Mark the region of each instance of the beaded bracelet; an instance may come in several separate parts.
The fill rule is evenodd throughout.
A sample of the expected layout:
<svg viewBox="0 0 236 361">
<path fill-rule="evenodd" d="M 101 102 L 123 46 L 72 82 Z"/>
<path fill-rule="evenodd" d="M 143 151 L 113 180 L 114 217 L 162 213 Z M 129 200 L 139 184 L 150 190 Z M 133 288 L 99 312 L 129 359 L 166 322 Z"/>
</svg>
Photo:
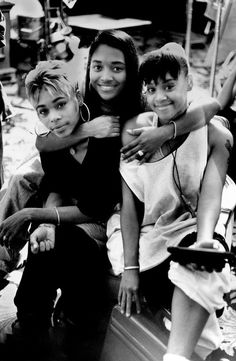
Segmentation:
<svg viewBox="0 0 236 361">
<path fill-rule="evenodd" d="M 172 139 L 175 139 L 177 135 L 177 129 L 175 121 L 171 120 L 169 123 L 169 124 L 173 124 L 174 126 L 174 133 Z"/>
<path fill-rule="evenodd" d="M 124 270 L 130 270 L 139 269 L 139 266 L 128 266 L 124 267 Z"/>
</svg>

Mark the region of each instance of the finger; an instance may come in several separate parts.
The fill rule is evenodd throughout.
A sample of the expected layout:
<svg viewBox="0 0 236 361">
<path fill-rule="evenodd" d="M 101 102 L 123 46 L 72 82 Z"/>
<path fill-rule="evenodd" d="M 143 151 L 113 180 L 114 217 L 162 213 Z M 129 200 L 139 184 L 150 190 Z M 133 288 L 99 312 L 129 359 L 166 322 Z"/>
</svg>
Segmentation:
<svg viewBox="0 0 236 361">
<path fill-rule="evenodd" d="M 131 135 L 137 136 L 141 134 L 142 133 L 142 129 L 141 128 L 137 128 L 135 129 L 127 129 L 127 133 Z"/>
<path fill-rule="evenodd" d="M 120 134 L 120 130 L 118 129 L 113 129 L 111 133 L 110 132 L 110 136 L 119 136 Z"/>
<path fill-rule="evenodd" d="M 126 316 L 129 317 L 131 316 L 131 312 L 132 300 L 132 295 L 130 291 L 127 295 L 126 304 Z"/>
<path fill-rule="evenodd" d="M 112 119 L 112 124 L 118 126 L 116 127 L 120 127 L 120 123 L 119 119 L 115 118 Z"/>
<path fill-rule="evenodd" d="M 145 154 L 139 162 L 140 165 L 148 161 L 151 155 L 152 154 L 146 153 Z"/>
<path fill-rule="evenodd" d="M 121 149 L 121 153 L 125 154 L 130 150 L 138 145 L 139 143 L 137 139 L 137 138 L 133 140 L 123 147 Z M 135 152 L 136 150 L 136 153 L 139 149 L 140 148 L 136 148 Z"/>
<path fill-rule="evenodd" d="M 45 241 L 41 241 L 39 245 L 39 248 L 40 252 L 45 252 Z"/>
<path fill-rule="evenodd" d="M 215 266 L 213 270 L 216 272 L 221 272 L 224 267 L 225 266 L 219 265 L 217 266 Z"/>
<path fill-rule="evenodd" d="M 12 234 L 9 232 L 6 234 L 6 236 L 8 244 L 9 245 L 13 239 L 14 238 Z"/>
<path fill-rule="evenodd" d="M 120 131 L 120 126 L 116 124 L 117 125 L 113 125 L 112 129 L 115 131 Z"/>
<path fill-rule="evenodd" d="M 128 163 L 134 160 L 137 160 L 136 156 L 136 152 L 135 154 L 127 158 L 123 159 L 124 161 Z"/>
<path fill-rule="evenodd" d="M 212 266 L 205 266 L 205 271 L 209 273 L 212 273 L 213 271 L 213 270 Z"/>
<path fill-rule="evenodd" d="M 121 301 L 121 306 L 120 304 L 121 308 L 121 313 L 124 314 L 125 313 L 126 301 L 126 295 L 122 290 Z"/>
<path fill-rule="evenodd" d="M 141 313 L 141 305 L 139 295 L 136 293 L 134 296 L 134 298 L 136 306 L 136 310 L 138 314 Z"/>
<path fill-rule="evenodd" d="M 186 263 L 188 264 L 183 265 L 185 264 L 181 264 L 191 271 L 196 271 L 197 269 L 197 265 L 194 263 Z"/>
<path fill-rule="evenodd" d="M 116 137 L 120 136 L 120 132 L 115 132 L 117 133 L 113 133 L 107 137 L 113 137 L 111 138 Z"/>
<path fill-rule="evenodd" d="M 118 302 L 119 306 L 121 306 L 122 300 L 123 291 L 120 287 L 118 294 Z"/>
<path fill-rule="evenodd" d="M 36 242 L 38 241 L 30 240 L 30 248 L 32 253 L 34 254 L 38 253 L 39 247 L 38 243 Z"/>
<path fill-rule="evenodd" d="M 128 150 L 124 153 L 122 151 L 122 158 L 125 160 L 129 160 L 130 162 L 130 157 L 133 156 L 134 156 L 134 160 L 136 156 L 136 155 L 140 149 L 141 148 L 137 145 L 138 146 L 135 146 Z"/>
<path fill-rule="evenodd" d="M 45 249 L 46 251 L 50 251 L 51 247 L 51 240 L 47 239 L 45 241 Z"/>
</svg>

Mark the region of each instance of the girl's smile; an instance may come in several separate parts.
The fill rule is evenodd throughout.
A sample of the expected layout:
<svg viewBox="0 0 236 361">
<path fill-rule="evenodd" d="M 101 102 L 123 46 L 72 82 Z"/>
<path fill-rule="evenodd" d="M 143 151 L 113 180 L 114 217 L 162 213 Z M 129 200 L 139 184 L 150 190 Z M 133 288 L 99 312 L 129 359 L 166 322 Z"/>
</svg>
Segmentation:
<svg viewBox="0 0 236 361">
<path fill-rule="evenodd" d="M 162 124 L 168 123 L 171 119 L 175 119 L 177 117 L 185 111 L 187 106 L 187 93 L 190 88 L 188 79 L 182 71 L 178 76 L 176 80 L 167 72 L 165 79 L 158 78 L 156 82 L 153 79 L 147 86 L 146 97 L 148 104 L 153 111 L 156 112 Z"/>
<path fill-rule="evenodd" d="M 120 94 L 124 88 L 126 81 L 126 68 L 125 59 L 123 53 L 118 49 L 102 44 L 103 45 L 98 46 L 91 59 L 90 74 L 90 82 L 93 87 L 103 100 L 112 100 Z"/>
</svg>

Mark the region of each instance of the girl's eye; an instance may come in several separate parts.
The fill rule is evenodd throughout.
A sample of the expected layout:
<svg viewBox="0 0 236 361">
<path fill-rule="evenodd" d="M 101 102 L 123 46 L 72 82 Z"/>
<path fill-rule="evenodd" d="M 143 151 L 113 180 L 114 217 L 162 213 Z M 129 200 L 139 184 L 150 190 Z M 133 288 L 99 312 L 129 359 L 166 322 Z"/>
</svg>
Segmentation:
<svg viewBox="0 0 236 361">
<path fill-rule="evenodd" d="M 124 68 L 119 66 L 115 66 L 114 68 L 113 66 L 113 71 L 117 73 L 121 73 L 120 72 L 124 71 Z"/>
<path fill-rule="evenodd" d="M 173 82 L 166 84 L 164 85 L 164 89 L 168 91 L 172 90 L 175 86 L 175 83 L 171 83 Z"/>
<path fill-rule="evenodd" d="M 169 85 L 165 87 L 165 90 L 169 91 L 173 89 L 175 87 L 173 85 Z"/>
<path fill-rule="evenodd" d="M 151 87 L 147 87 L 146 91 L 148 92 L 146 93 L 153 94 L 155 92 L 155 88 Z"/>
<path fill-rule="evenodd" d="M 46 109 L 40 109 L 37 111 L 39 116 L 42 117 L 46 117 L 48 114 L 48 110 Z"/>
<path fill-rule="evenodd" d="M 56 109 L 57 108 L 58 109 L 62 109 L 66 104 L 66 102 L 65 101 L 61 102 L 57 103 Z"/>
<path fill-rule="evenodd" d="M 97 72 L 101 71 L 102 67 L 101 65 L 93 65 L 92 67 L 92 71 L 93 69 L 96 73 Z"/>
</svg>

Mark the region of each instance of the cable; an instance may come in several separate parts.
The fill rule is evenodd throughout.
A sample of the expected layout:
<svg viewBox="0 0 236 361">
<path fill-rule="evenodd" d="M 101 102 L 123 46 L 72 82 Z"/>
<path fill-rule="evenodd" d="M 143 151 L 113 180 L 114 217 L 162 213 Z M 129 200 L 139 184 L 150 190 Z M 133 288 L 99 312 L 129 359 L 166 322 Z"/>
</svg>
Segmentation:
<svg viewBox="0 0 236 361">
<path fill-rule="evenodd" d="M 193 209 L 190 201 L 188 201 L 183 193 L 181 183 L 178 169 L 176 160 L 177 150 L 173 151 L 175 152 L 171 152 L 173 159 L 173 179 L 176 186 L 180 194 L 180 197 L 184 205 L 189 212 L 190 212 L 192 217 L 195 217 L 196 215 L 194 210 Z M 175 175 L 175 171 L 177 176 L 177 181 L 176 180 Z M 178 184 L 177 182 L 178 181 Z"/>
</svg>

